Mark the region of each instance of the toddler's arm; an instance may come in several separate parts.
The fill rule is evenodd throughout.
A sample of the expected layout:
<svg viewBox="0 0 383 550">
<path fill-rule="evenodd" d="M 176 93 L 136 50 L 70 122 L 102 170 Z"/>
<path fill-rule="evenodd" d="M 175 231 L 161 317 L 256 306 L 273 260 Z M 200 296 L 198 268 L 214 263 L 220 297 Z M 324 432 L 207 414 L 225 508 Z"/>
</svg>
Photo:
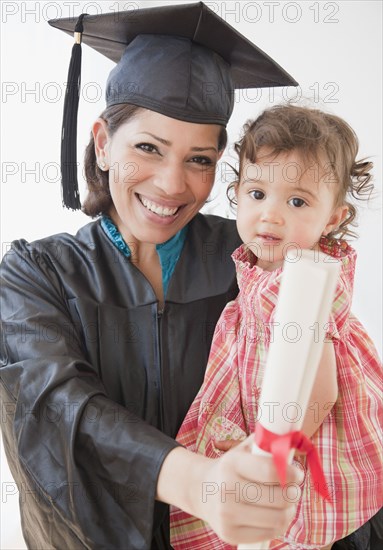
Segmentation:
<svg viewBox="0 0 383 550">
<path fill-rule="evenodd" d="M 338 393 L 336 361 L 334 346 L 332 341 L 326 341 L 324 345 L 321 360 L 318 369 L 312 392 L 310 397 L 309 404 L 304 420 L 302 429 L 306 436 L 311 437 L 318 429 L 331 410 L 333 405 L 337 399 Z"/>
</svg>

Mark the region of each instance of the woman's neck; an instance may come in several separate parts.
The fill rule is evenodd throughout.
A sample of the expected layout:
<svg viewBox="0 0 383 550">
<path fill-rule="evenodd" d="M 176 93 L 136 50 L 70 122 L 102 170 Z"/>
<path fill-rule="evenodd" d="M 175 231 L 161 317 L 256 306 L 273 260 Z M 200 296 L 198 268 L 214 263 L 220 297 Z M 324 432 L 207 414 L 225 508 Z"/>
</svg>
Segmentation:
<svg viewBox="0 0 383 550">
<path fill-rule="evenodd" d="M 136 239 L 124 226 L 118 216 L 117 212 L 113 211 L 109 213 L 109 215 L 121 234 L 125 242 L 128 246 L 131 254 L 130 260 L 142 273 L 150 283 L 159 302 L 160 310 L 163 306 L 164 298 L 162 276 L 162 270 L 159 257 L 156 249 L 156 245 L 152 243 L 143 242 Z"/>
</svg>

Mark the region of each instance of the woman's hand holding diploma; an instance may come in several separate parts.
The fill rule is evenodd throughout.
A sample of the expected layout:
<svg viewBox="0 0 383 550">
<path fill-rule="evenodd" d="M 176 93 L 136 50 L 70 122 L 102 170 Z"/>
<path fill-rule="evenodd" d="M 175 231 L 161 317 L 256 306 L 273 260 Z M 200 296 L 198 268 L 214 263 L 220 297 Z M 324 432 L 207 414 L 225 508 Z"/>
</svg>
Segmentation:
<svg viewBox="0 0 383 550">
<path fill-rule="evenodd" d="M 254 438 L 253 434 L 217 459 L 211 459 L 192 453 L 181 447 L 171 451 L 165 460 L 159 476 L 157 499 L 176 505 L 189 513 L 206 521 L 225 542 L 235 545 L 239 542 L 245 545 L 258 540 L 272 539 L 284 532 L 296 513 L 296 507 L 300 494 L 299 484 L 303 482 L 303 472 L 289 464 L 286 471 L 286 483 L 294 486 L 294 498 L 286 499 L 286 490 L 281 487 L 272 458 L 268 456 L 255 456 L 250 452 Z"/>
</svg>

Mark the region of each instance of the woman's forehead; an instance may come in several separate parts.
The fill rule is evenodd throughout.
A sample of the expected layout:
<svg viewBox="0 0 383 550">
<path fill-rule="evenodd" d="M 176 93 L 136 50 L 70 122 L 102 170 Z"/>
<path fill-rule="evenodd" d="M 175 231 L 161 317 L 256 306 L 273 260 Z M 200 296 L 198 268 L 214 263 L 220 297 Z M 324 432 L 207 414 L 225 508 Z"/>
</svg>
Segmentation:
<svg viewBox="0 0 383 550">
<path fill-rule="evenodd" d="M 122 124 L 118 131 L 119 135 L 129 138 L 130 136 L 145 135 L 153 138 L 167 146 L 171 146 L 180 143 L 189 143 L 201 148 L 205 147 L 209 145 L 217 147 L 217 140 L 222 128 L 219 124 L 201 124 L 186 122 L 146 109 L 141 109 L 136 115 Z"/>
</svg>

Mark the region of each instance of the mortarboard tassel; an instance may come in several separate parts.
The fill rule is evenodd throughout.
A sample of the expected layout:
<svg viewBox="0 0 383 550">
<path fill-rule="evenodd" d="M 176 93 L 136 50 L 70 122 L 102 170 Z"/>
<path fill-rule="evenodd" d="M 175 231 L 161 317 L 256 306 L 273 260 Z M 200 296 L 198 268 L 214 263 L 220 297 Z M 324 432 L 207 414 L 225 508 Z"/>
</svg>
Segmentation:
<svg viewBox="0 0 383 550">
<path fill-rule="evenodd" d="M 73 210 L 77 210 L 81 209 L 81 205 L 79 195 L 77 175 L 77 120 L 81 78 L 81 60 L 82 54 L 81 41 L 81 37 L 83 30 L 83 19 L 86 14 L 81 14 L 77 21 L 74 33 L 75 41 L 72 51 L 68 73 L 66 95 L 65 94 L 61 144 L 61 170 L 62 196 L 63 206 Z"/>
</svg>

